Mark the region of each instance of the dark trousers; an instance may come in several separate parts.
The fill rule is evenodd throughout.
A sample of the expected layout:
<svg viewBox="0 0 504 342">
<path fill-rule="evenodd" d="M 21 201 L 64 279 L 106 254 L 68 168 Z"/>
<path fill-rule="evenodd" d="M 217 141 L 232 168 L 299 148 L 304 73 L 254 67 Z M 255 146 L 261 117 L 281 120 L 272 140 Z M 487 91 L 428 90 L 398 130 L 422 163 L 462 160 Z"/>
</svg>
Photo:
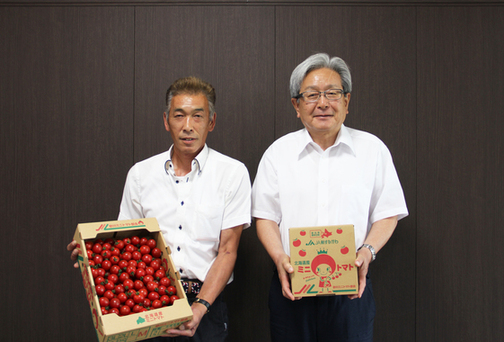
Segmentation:
<svg viewBox="0 0 504 342">
<path fill-rule="evenodd" d="M 272 342 L 313 342 L 317 341 L 324 342 L 332 341 L 339 342 L 372 342 L 373 336 L 373 325 L 375 313 L 375 304 L 371 282 L 369 278 L 362 298 L 351 300 L 345 295 L 308 297 L 293 301 L 283 297 L 280 283 L 276 270 L 272 280 L 269 297 L 270 319 L 270 327 Z"/>
<path fill-rule="evenodd" d="M 204 315 L 196 331 L 194 336 L 190 338 L 186 337 L 178 337 L 174 338 L 164 337 L 157 337 L 146 341 L 153 342 L 224 342 L 228 334 L 228 321 L 227 306 L 220 294 L 210 308 L 210 312 Z M 195 300 L 195 296 L 188 295 L 188 300 L 190 305 Z"/>
</svg>

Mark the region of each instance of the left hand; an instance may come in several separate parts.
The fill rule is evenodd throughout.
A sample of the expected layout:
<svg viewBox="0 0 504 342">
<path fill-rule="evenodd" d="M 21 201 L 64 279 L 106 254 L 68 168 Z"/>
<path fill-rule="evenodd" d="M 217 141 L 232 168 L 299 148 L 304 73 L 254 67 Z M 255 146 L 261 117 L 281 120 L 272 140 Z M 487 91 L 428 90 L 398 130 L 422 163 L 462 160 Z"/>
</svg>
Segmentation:
<svg viewBox="0 0 504 342">
<path fill-rule="evenodd" d="M 372 259 L 371 253 L 368 248 L 363 248 L 357 253 L 357 257 L 354 264 L 358 267 L 358 281 L 359 285 L 358 294 L 349 295 L 348 297 L 351 299 L 361 298 L 365 289 L 366 285 L 366 277 L 369 269 L 369 265 Z"/>
<path fill-rule="evenodd" d="M 185 336 L 190 337 L 194 336 L 195 332 L 199 325 L 201 320 L 207 311 L 206 307 L 203 305 L 195 303 L 191 306 L 193 312 L 193 316 L 192 320 L 182 324 L 176 329 L 170 329 L 166 331 L 166 334 L 160 336 L 166 337 L 170 337 Z"/>
</svg>

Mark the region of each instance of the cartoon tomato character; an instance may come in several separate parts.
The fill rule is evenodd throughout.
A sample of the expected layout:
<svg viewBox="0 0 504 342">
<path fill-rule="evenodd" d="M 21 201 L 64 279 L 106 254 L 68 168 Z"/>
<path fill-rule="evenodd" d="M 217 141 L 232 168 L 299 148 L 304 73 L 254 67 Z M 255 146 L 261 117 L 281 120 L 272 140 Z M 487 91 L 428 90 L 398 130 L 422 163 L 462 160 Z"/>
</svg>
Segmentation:
<svg viewBox="0 0 504 342">
<path fill-rule="evenodd" d="M 330 287 L 331 289 L 331 274 L 333 274 L 336 268 L 336 264 L 333 258 L 325 253 L 326 252 L 322 252 L 314 258 L 311 263 L 311 267 L 312 271 L 315 275 L 319 276 L 319 287 L 321 288 L 320 293 L 322 293 L 326 290 L 329 294 L 331 292 Z"/>
</svg>

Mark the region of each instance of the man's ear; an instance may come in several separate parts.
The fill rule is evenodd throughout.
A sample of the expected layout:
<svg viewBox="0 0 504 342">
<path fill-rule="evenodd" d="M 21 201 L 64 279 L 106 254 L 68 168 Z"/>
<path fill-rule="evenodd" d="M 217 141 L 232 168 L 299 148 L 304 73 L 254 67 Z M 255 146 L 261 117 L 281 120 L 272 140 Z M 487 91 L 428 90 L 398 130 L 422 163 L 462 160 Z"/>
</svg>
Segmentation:
<svg viewBox="0 0 504 342">
<path fill-rule="evenodd" d="M 292 98 L 291 97 L 291 102 L 297 114 L 297 118 L 300 118 L 299 107 L 298 99 Z"/>
<path fill-rule="evenodd" d="M 168 120 L 168 115 L 165 111 L 163 114 L 163 118 L 164 124 L 166 131 L 170 132 Z"/>
<path fill-rule="evenodd" d="M 214 113 L 211 120 L 209 124 L 209 128 L 208 131 L 210 132 L 214 130 L 216 122 L 216 112 L 214 112 Z"/>
</svg>

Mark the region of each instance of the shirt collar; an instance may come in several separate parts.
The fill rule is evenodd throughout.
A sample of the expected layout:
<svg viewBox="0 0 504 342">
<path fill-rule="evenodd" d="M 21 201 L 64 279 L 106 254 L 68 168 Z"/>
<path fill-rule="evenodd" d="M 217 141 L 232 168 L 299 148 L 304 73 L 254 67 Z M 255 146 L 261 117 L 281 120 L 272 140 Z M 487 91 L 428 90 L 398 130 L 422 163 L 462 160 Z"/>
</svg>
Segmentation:
<svg viewBox="0 0 504 342">
<path fill-rule="evenodd" d="M 350 132 L 343 123 L 338 134 L 336 140 L 334 144 L 328 148 L 328 150 L 333 149 L 342 144 L 347 145 L 355 156 L 355 151 L 353 141 Z M 314 142 L 307 129 L 305 127 L 303 130 L 302 139 L 299 140 L 299 152 L 300 156 L 309 146 L 319 151 L 321 150 L 319 146 Z"/>
<path fill-rule="evenodd" d="M 208 158 L 209 153 L 209 149 L 206 143 L 203 148 L 198 155 L 194 158 L 193 162 L 193 166 L 195 166 L 197 171 L 198 171 L 198 175 L 203 169 L 204 165 L 205 165 Z M 168 151 L 168 158 L 166 162 L 165 163 L 165 170 L 168 172 L 172 160 L 171 159 L 173 147 L 173 143 Z M 195 170 L 194 167 L 193 170 Z"/>
</svg>

